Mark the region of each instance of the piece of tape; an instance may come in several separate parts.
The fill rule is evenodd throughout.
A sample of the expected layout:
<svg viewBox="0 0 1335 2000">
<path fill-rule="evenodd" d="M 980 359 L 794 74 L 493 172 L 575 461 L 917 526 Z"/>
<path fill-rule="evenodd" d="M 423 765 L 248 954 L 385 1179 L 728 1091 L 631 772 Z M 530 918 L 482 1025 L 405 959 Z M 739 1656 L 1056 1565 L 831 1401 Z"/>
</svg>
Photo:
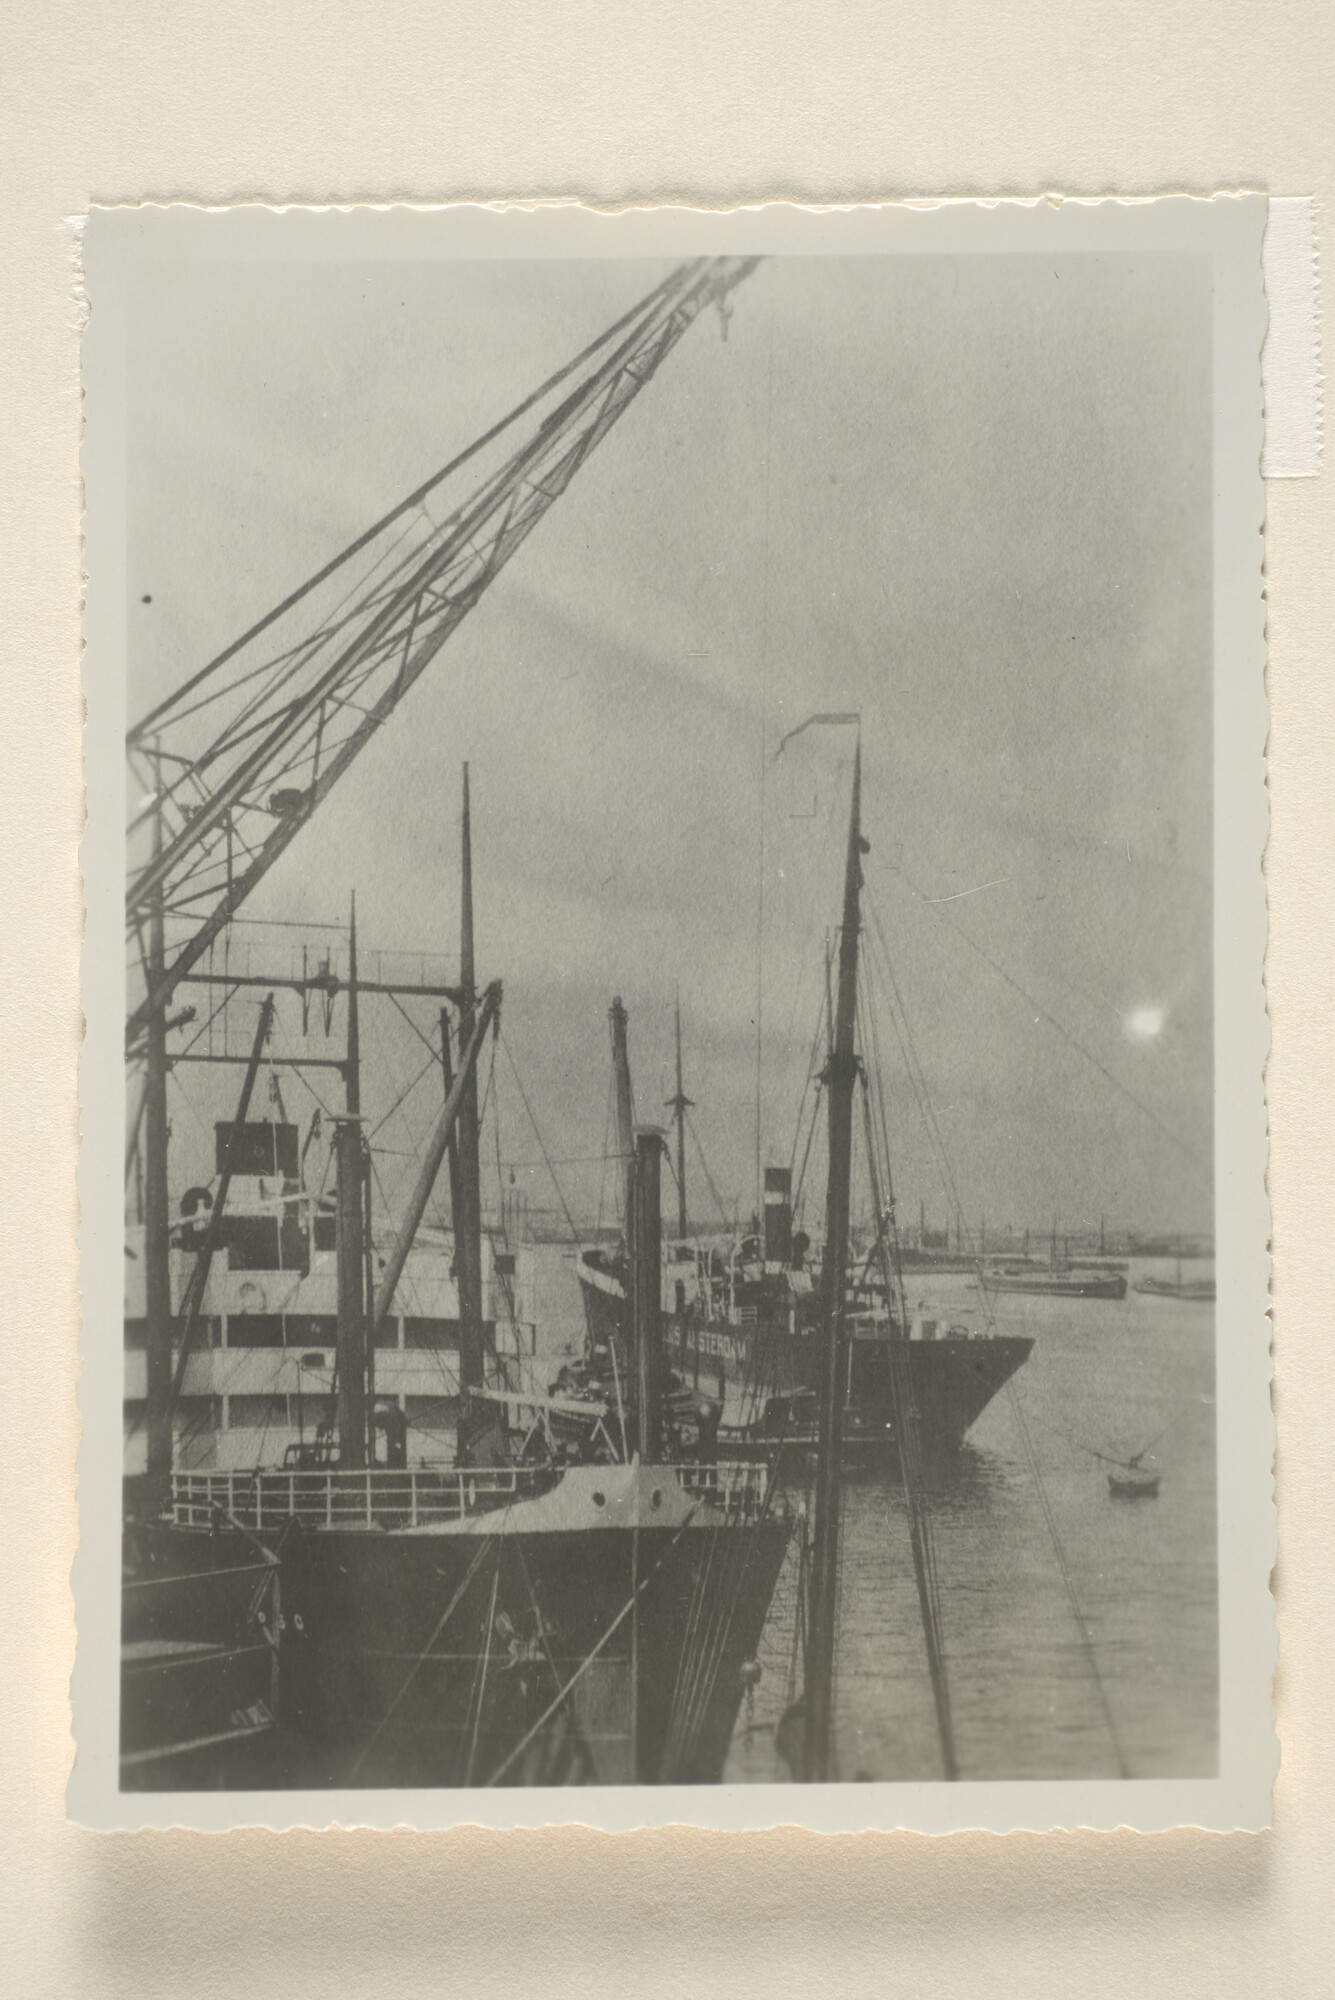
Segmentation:
<svg viewBox="0 0 1335 2000">
<path fill-rule="evenodd" d="M 1261 358 L 1265 421 L 1261 468 L 1265 478 L 1310 478 L 1319 474 L 1321 449 L 1321 387 L 1318 360 L 1317 267 L 1313 201 L 1311 197 L 1271 197 L 1262 253 L 1263 275 L 1270 320 Z"/>
</svg>

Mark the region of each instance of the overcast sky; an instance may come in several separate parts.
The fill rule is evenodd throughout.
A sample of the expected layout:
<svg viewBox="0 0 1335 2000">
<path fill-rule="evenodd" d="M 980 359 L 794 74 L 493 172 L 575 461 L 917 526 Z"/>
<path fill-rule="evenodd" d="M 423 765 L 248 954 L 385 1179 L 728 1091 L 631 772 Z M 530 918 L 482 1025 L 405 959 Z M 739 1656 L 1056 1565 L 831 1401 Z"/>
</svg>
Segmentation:
<svg viewBox="0 0 1335 2000">
<path fill-rule="evenodd" d="M 472 764 L 479 972 L 505 980 L 505 1029 L 551 1153 L 572 1163 L 600 1153 L 606 1124 L 609 997 L 625 996 L 640 1115 L 660 1116 L 678 984 L 693 1114 L 718 1184 L 749 1209 L 754 1178 L 760 778 L 765 766 L 762 1123 L 766 1156 L 786 1160 L 823 982 L 824 935 L 837 919 L 852 733 L 813 730 L 773 762 L 778 737 L 816 709 L 862 710 L 867 874 L 966 1212 L 997 1222 L 1209 1227 L 1211 1123 L 1210 406 L 1208 267 L 1186 257 L 772 259 L 739 288 L 726 342 L 713 312 L 697 322 L 252 900 L 251 915 L 337 920 L 355 884 L 366 944 L 453 954 L 457 934 L 459 765 Z M 130 405 L 130 713 L 139 715 L 627 308 L 667 267 L 607 263 L 201 266 L 155 270 L 137 302 Z M 944 1217 L 943 1188 L 887 1022 L 881 1026 L 900 1198 Z M 537 1157 L 512 1090 L 502 1113 L 507 1158 Z M 597 1203 L 598 1167 L 572 1164 L 561 1175 L 581 1209 Z M 541 1169 L 522 1168 L 536 1201 L 549 1201 Z"/>
</svg>

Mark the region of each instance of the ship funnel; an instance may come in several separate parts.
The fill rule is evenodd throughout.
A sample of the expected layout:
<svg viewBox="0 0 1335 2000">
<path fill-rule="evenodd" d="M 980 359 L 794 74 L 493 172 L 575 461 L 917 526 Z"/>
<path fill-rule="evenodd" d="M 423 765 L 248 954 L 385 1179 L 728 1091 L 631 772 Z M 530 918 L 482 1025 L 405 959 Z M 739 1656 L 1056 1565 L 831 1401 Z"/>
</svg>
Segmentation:
<svg viewBox="0 0 1335 2000">
<path fill-rule="evenodd" d="M 641 1459 L 645 1464 L 660 1462 L 662 1455 L 662 1403 L 666 1382 L 661 1313 L 662 1253 L 660 1164 L 664 1146 L 663 1133 L 656 1127 L 637 1128 L 630 1181 L 630 1313 L 634 1363 L 633 1392 L 636 1444 Z"/>
<path fill-rule="evenodd" d="M 792 1262 L 791 1170 L 785 1167 L 769 1166 L 764 1170 L 764 1260 L 767 1269 L 788 1269 Z"/>
</svg>

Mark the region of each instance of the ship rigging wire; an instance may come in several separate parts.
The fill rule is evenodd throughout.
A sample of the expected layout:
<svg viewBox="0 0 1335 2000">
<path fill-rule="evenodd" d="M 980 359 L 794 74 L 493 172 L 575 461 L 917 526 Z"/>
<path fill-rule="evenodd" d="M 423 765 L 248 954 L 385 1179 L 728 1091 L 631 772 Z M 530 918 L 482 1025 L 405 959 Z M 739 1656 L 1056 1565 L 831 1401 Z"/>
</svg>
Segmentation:
<svg viewBox="0 0 1335 2000">
<path fill-rule="evenodd" d="M 442 1057 L 439 1048 L 434 1048 L 428 1043 L 430 1050 L 430 1059 L 422 1065 L 401 1091 L 389 1108 L 370 1130 L 369 1137 L 373 1140 L 400 1110 L 407 1099 L 430 1072 L 440 1069 Z"/>
<path fill-rule="evenodd" d="M 191 677 L 172 695 L 153 707 L 129 733 L 128 742 L 139 743 L 174 704 L 209 677 L 401 517 L 423 504 L 431 492 L 523 417 L 668 289 L 677 276 L 676 271 L 546 380 L 525 399 L 376 522 Z"/>
<path fill-rule="evenodd" d="M 756 258 L 704 258 L 680 266 L 468 450 L 357 539 L 146 715 L 127 735 L 127 751 L 144 795 L 131 817 L 132 832 L 151 816 L 160 832 L 169 813 L 172 823 L 129 882 L 127 932 L 139 945 L 145 991 L 126 1028 L 129 1047 L 308 821 L 344 774 L 705 307 L 728 294 L 755 267 Z M 352 607 L 346 594 L 293 644 L 225 677 L 220 670 L 391 525 L 394 541 L 355 577 Z M 550 408 L 439 525 L 424 503 L 428 492 L 546 397 Z M 170 963 L 149 974 L 140 918 L 155 903 L 185 926 Z M 194 720 L 213 703 L 214 738 L 201 744 Z"/>
<path fill-rule="evenodd" d="M 873 943 L 879 943 L 881 960 L 878 966 L 874 950 L 868 954 L 873 976 L 879 978 L 910 1086 L 948 1203 L 952 1207 L 958 1231 L 963 1231 L 964 1212 L 951 1161 L 913 1035 L 910 1017 L 897 980 L 886 933 L 875 901 L 869 893 L 866 900 L 872 919 Z"/>
<path fill-rule="evenodd" d="M 686 1116 L 687 1129 L 693 1139 L 701 1166 L 712 1197 L 725 1227 L 732 1227 L 735 1217 L 729 1214 L 712 1176 L 704 1150 L 693 1120 L 687 1111 Z"/>
<path fill-rule="evenodd" d="M 1036 1490 L 1071 1612 L 1078 1631 L 1081 1647 L 1098 1699 L 1115 1755 L 1119 1778 L 1129 1779 L 1131 1775 L 1098 1661 L 1089 1627 L 1078 1598 L 1063 1544 L 1034 1450 L 1023 1406 L 1011 1377 L 1005 1385 L 1015 1417 L 1023 1451 Z"/>
<path fill-rule="evenodd" d="M 754 1531 L 744 1538 L 740 1569 L 730 1589 L 710 1590 L 717 1562 L 726 1562 L 732 1551 L 721 1530 L 712 1529 L 709 1553 L 695 1578 L 672 1700 L 663 1774 L 670 1782 L 697 1738 L 713 1696 L 755 1545 Z M 760 1519 L 768 1512 L 768 1503 L 761 1510 Z"/>
<path fill-rule="evenodd" d="M 499 1235 L 508 1255 L 511 1249 L 507 1225 L 505 1188 L 501 1137 L 499 1091 L 493 1094 L 489 1077 L 487 1094 L 492 1106 L 492 1118 L 498 1191 Z M 518 1333 L 519 1327 L 516 1309 L 514 1285 L 509 1274 L 501 1273 L 501 1287 L 511 1328 L 515 1337 L 517 1354 L 519 1343 Z M 507 1388 L 514 1387 L 509 1378 L 508 1361 L 501 1358 L 493 1337 L 493 1350 Z M 491 1068 L 494 1075 L 497 1048 L 493 1039 L 491 1051 Z M 493 1237 L 493 1272 L 496 1269 Z"/>
<path fill-rule="evenodd" d="M 1202 1172 L 1209 1173 L 1209 1164 L 1194 1146 L 1171 1127 L 977 941 L 937 902 L 925 896 L 903 869 L 888 860 L 887 865 L 903 881 L 915 900 L 933 909 L 938 918 L 1014 992 L 1030 1006 L 1075 1051 Z"/>
<path fill-rule="evenodd" d="M 595 1236 L 601 1237 L 605 1208 L 608 1176 L 607 1171 L 610 1160 L 615 1079 L 610 1067 L 607 1079 L 607 1088 L 599 1186 L 595 1225 Z"/>
<path fill-rule="evenodd" d="M 1065 1549 L 1032 1443 L 1025 1414 L 1012 1379 L 1005 1384 L 1016 1416 L 1023 1454 L 1034 1485 L 1058 1569 L 1079 1637 L 1082 1653 L 1094 1685 L 1122 1778 L 1130 1774 L 1085 1615 L 1079 1602 Z M 895 977 L 885 933 L 875 906 L 870 904 L 874 929 L 881 948 L 882 966 L 898 1004 L 890 1010 L 916 1099 L 955 1207 L 957 1226 L 963 1231 L 963 1213 L 948 1154 L 931 1101 L 930 1091 L 913 1043 L 911 1027 Z M 939 1587 L 933 1574 L 929 1588 L 936 1602 L 933 1616 L 939 1620 Z M 990 1323 L 995 1324 L 994 1312 L 984 1289 L 981 1298 Z"/>
<path fill-rule="evenodd" d="M 387 997 L 413 1033 L 426 1049 L 432 1063 L 439 1064 L 441 1060 L 441 1051 L 413 1019 L 396 994 L 389 992 Z M 424 1069 L 420 1074 L 426 1074 Z"/>
<path fill-rule="evenodd" d="M 947 1667 L 940 1587 L 930 1507 L 924 1483 L 918 1417 L 907 1353 L 909 1326 L 896 1221 L 891 1159 L 871 996 L 859 987 L 858 1004 L 863 1060 L 861 1071 L 864 1130 L 876 1236 L 887 1314 L 899 1321 L 898 1335 L 891 1326 L 888 1345 L 896 1442 L 909 1525 L 910 1545 L 945 1775 L 949 1782 L 959 1777 Z M 881 1121 L 879 1152 L 869 1069 L 874 1070 Z"/>
<path fill-rule="evenodd" d="M 548 1639 L 547 1623 L 543 1616 L 524 1555 L 522 1537 L 516 1537 L 513 1544 L 545 1659 L 550 1671 L 554 1688 L 559 1691 L 561 1687 L 560 1673 Z M 590 1778 L 597 1775 L 592 1753 L 579 1723 L 578 1716 L 573 1706 L 568 1709 L 566 1719 L 579 1761 Z"/>
<path fill-rule="evenodd" d="M 1031 1425 L 1095 1459 L 1130 1470 L 1136 1469 L 1138 1462 L 1146 1457 L 1169 1433 L 1174 1427 L 1171 1423 L 1164 1426 L 1136 1453 L 1129 1457 L 1118 1457 L 1089 1445 L 1072 1433 L 1040 1420 L 1030 1412 L 1027 1420 Z"/>
<path fill-rule="evenodd" d="M 758 1225 L 763 1206 L 762 1127 L 765 866 L 767 745 L 766 741 L 769 676 L 769 627 L 772 435 L 773 411 L 774 311 L 772 294 L 770 298 L 766 408 L 760 657 L 760 720 L 758 821 L 756 1019 L 755 1152 L 755 1198 Z"/>
<path fill-rule="evenodd" d="M 406 1677 L 349 1771 L 348 1783 L 355 1781 L 371 1751 L 389 1723 L 461 1601 L 485 1557 L 495 1549 L 498 1556 L 498 1537 L 489 1536 L 482 1539 L 474 1556 L 427 1642 L 413 1662 Z"/>
<path fill-rule="evenodd" d="M 631 1597 L 614 1617 L 576 1670 L 558 1691 L 557 1695 L 486 1782 L 488 1789 L 498 1784 L 561 1707 L 567 1702 L 574 1687 L 599 1657 L 619 1628 L 635 1610 L 639 1600 L 693 1521 L 699 1504 L 690 1510 L 657 1564 L 635 1583 Z"/>
<path fill-rule="evenodd" d="M 493 1571 L 490 1600 L 485 1627 L 485 1644 L 470 1700 L 469 1709 L 473 1716 L 472 1732 L 463 1784 L 471 1786 L 481 1728 L 488 1672 L 490 1664 L 501 1565 L 499 1543 Z"/>
<path fill-rule="evenodd" d="M 520 1096 L 558 1198 L 573 1243 L 578 1245 L 580 1237 L 528 1097 L 522 1082 L 509 1041 L 498 1029 L 497 1036 L 505 1050 Z"/>
</svg>

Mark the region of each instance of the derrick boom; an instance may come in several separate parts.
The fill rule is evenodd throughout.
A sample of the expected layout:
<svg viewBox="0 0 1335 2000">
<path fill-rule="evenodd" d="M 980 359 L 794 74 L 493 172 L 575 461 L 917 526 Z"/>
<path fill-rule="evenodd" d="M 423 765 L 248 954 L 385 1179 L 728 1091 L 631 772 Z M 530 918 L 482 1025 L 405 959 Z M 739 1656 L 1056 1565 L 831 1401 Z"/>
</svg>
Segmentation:
<svg viewBox="0 0 1335 2000">
<path fill-rule="evenodd" d="M 720 256 L 685 263 L 507 416 L 144 717 L 126 737 L 131 770 L 141 797 L 130 813 L 127 930 L 139 947 L 145 992 L 127 1027 L 132 1044 L 302 828 L 695 319 L 748 276 L 759 259 Z M 151 911 L 160 907 L 172 928 L 174 948 L 157 974 L 141 942 Z M 449 480 L 467 464 L 474 466 L 472 490 L 448 508 Z"/>
</svg>

